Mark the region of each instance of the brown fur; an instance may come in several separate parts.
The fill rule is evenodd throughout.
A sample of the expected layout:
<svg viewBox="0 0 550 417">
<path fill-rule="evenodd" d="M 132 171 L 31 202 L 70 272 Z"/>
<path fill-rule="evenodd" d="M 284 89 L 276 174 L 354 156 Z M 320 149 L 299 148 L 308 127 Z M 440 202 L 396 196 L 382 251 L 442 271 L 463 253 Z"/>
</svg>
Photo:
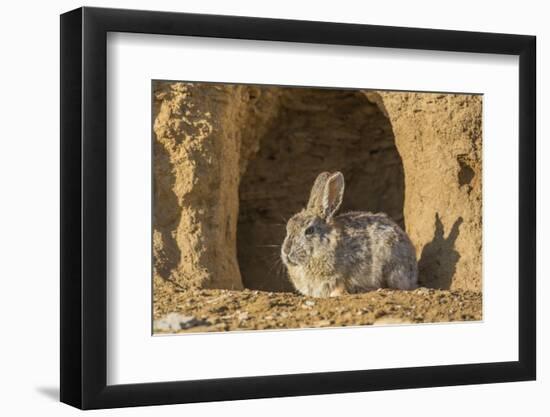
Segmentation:
<svg viewBox="0 0 550 417">
<path fill-rule="evenodd" d="M 323 171 L 317 178 L 313 186 L 307 208 L 293 216 L 287 223 L 287 234 L 281 249 L 281 258 L 286 267 L 291 281 L 297 290 L 303 294 L 318 297 L 336 296 L 348 292 L 362 292 L 385 287 L 409 290 L 417 287 L 417 265 L 414 247 L 405 232 L 384 213 L 352 212 L 336 215 L 342 201 L 344 190 L 344 179 L 340 171 L 332 174 Z"/>
</svg>

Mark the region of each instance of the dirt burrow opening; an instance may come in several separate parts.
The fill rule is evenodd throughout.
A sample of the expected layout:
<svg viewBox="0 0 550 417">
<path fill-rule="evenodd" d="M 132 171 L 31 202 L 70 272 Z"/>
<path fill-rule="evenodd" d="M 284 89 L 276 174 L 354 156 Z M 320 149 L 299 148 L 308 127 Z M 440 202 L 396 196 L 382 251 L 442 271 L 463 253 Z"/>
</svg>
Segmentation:
<svg viewBox="0 0 550 417">
<path fill-rule="evenodd" d="M 239 267 L 245 288 L 269 291 L 291 291 L 292 287 L 279 260 L 280 245 L 284 239 L 286 220 L 305 206 L 314 179 L 322 171 L 342 171 L 345 177 L 347 186 L 341 211 L 357 210 L 380 211 L 387 213 L 403 227 L 404 183 L 403 163 L 395 145 L 395 139 L 390 122 L 376 105 L 368 101 L 364 94 L 358 91 L 302 88 L 284 88 L 281 94 L 279 108 L 274 120 L 270 120 L 270 127 L 260 139 L 258 152 L 249 160 L 239 187 L 239 210 L 237 230 L 237 250 Z"/>
</svg>

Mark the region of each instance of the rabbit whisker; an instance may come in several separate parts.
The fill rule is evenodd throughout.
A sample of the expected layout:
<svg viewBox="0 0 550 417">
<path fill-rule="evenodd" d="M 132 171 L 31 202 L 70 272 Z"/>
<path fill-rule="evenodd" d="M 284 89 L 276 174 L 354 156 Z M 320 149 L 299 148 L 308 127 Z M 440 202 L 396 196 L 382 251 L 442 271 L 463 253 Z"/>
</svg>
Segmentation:
<svg viewBox="0 0 550 417">
<path fill-rule="evenodd" d="M 285 218 L 284 216 L 280 215 L 279 216 L 280 218 L 284 223 L 285 226 L 288 222 L 288 219 L 290 218 Z"/>
</svg>

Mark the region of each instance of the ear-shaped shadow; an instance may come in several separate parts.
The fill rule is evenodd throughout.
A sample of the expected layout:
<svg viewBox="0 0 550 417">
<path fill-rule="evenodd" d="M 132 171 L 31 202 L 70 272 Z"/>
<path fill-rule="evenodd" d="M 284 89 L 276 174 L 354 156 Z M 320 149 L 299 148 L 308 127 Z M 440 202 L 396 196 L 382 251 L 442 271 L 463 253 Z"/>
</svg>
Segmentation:
<svg viewBox="0 0 550 417">
<path fill-rule="evenodd" d="M 424 247 L 418 264 L 419 268 L 419 282 L 422 286 L 441 289 L 450 289 L 456 269 L 456 265 L 460 258 L 460 254 L 456 251 L 454 246 L 459 234 L 459 228 L 463 221 L 463 217 L 459 217 L 454 223 L 447 237 L 444 236 L 444 227 L 438 213 L 435 214 L 435 227 L 434 236 L 431 242 L 427 243 Z"/>
</svg>

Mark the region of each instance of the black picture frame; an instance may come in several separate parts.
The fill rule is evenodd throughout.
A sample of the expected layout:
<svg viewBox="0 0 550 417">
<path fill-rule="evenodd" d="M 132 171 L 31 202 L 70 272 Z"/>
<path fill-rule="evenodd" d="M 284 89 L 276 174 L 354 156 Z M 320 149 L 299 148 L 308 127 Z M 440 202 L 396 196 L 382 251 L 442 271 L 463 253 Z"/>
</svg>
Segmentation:
<svg viewBox="0 0 550 417">
<path fill-rule="evenodd" d="M 146 11 L 94 8 L 84 7 L 61 15 L 61 307 L 61 401 L 79 408 L 86 409 L 290 396 L 534 380 L 536 376 L 536 122 L 536 38 L 532 36 L 288 20 Z M 387 369 L 248 377 L 108 386 L 106 382 L 107 368 L 107 304 L 106 241 L 107 237 L 106 42 L 107 32 L 121 32 L 329 44 L 515 55 L 519 57 L 519 294 L 519 361 Z"/>
</svg>

